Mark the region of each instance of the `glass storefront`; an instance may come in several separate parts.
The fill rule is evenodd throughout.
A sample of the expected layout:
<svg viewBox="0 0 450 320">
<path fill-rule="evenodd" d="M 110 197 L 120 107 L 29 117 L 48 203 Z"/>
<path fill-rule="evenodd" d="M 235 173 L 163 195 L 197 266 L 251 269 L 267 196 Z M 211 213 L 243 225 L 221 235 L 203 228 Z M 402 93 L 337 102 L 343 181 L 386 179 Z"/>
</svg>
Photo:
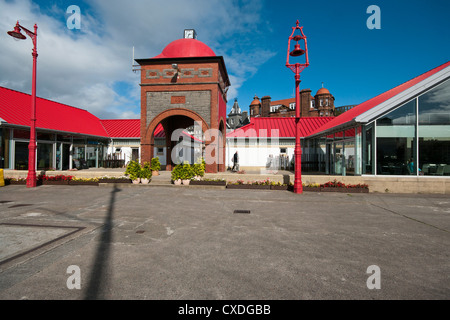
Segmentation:
<svg viewBox="0 0 450 320">
<path fill-rule="evenodd" d="M 419 166 L 420 174 L 434 176 L 450 175 L 450 85 L 450 81 L 448 80 L 425 94 L 419 97 L 419 117 L 418 121 L 419 125 L 418 135 L 419 139 Z"/>
<path fill-rule="evenodd" d="M 83 169 L 89 168 L 102 167 L 104 162 L 105 149 L 109 140 L 98 138 L 88 139 L 82 136 L 76 136 L 37 131 L 36 170 L 69 170 L 74 168 Z M 0 168 L 5 169 L 28 170 L 28 158 L 29 152 L 28 148 L 30 135 L 30 131 L 2 126 L 0 129 Z"/>
<path fill-rule="evenodd" d="M 450 80 L 447 80 L 419 96 L 413 98 L 396 108 L 372 120 L 367 124 L 356 127 L 352 129 L 330 133 L 320 139 L 326 139 L 327 164 L 325 168 L 320 171 L 327 174 L 346 175 L 356 174 L 416 176 L 450 176 Z"/>
</svg>

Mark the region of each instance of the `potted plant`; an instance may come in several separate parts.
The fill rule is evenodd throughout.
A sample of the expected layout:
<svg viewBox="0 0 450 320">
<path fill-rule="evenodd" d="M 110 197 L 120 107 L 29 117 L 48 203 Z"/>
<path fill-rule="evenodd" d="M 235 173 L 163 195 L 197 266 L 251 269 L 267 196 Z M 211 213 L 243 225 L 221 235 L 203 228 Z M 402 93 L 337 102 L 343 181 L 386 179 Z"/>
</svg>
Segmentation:
<svg viewBox="0 0 450 320">
<path fill-rule="evenodd" d="M 178 164 L 173 169 L 171 174 L 171 178 L 175 185 L 181 185 L 182 181 L 181 182 L 182 172 L 182 165 Z"/>
<path fill-rule="evenodd" d="M 134 184 L 139 184 L 142 172 L 142 169 L 140 164 L 136 161 L 130 161 L 130 162 L 127 166 L 125 173 L 127 175 L 128 175 Z"/>
<path fill-rule="evenodd" d="M 151 168 L 152 175 L 156 175 L 155 176 L 159 175 L 159 171 L 161 168 L 160 162 L 158 157 L 156 157 L 151 159 L 150 170 Z"/>
<path fill-rule="evenodd" d="M 144 184 L 148 184 L 151 180 L 152 176 L 152 172 L 150 163 L 149 162 L 145 162 L 143 168 L 142 166 L 141 175 L 141 183 Z"/>
<path fill-rule="evenodd" d="M 191 166 L 193 179 L 197 180 L 201 180 L 202 176 L 203 178 L 205 174 L 205 161 L 203 158 L 199 158 L 196 163 L 195 163 Z"/>
<path fill-rule="evenodd" d="M 183 166 L 182 164 L 181 176 L 182 184 L 185 185 L 189 185 L 190 181 L 193 176 L 193 171 L 191 166 L 188 162 L 184 162 Z"/>
</svg>

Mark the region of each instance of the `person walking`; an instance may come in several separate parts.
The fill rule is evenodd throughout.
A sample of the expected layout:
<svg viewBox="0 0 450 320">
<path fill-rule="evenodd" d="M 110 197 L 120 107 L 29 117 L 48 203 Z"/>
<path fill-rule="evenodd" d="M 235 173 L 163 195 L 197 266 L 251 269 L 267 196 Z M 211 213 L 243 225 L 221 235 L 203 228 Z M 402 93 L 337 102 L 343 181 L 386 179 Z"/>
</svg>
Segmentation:
<svg viewBox="0 0 450 320">
<path fill-rule="evenodd" d="M 233 164 L 232 171 L 235 171 L 235 167 L 238 171 L 239 167 L 239 160 L 238 151 L 236 151 L 233 157 Z"/>
</svg>

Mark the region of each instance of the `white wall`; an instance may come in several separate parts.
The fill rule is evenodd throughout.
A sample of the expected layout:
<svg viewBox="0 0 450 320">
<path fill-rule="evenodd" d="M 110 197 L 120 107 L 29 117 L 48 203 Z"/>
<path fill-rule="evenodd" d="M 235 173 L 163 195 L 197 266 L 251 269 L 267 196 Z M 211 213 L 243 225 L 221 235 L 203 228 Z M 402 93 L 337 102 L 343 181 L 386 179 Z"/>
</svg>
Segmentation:
<svg viewBox="0 0 450 320">
<path fill-rule="evenodd" d="M 266 166 L 270 157 L 274 159 L 280 156 L 281 152 L 280 151 L 281 148 L 286 148 L 286 153 L 290 161 L 294 154 L 294 146 L 290 145 L 286 145 L 278 144 L 269 146 L 265 145 L 259 145 L 259 141 L 250 141 L 249 145 L 246 146 L 239 142 L 236 146 L 233 142 L 227 141 L 226 152 L 226 156 L 225 161 L 226 167 L 232 167 L 233 163 L 232 159 L 235 152 L 238 151 L 239 159 L 239 163 L 240 167 L 255 167 L 266 168 Z"/>
</svg>

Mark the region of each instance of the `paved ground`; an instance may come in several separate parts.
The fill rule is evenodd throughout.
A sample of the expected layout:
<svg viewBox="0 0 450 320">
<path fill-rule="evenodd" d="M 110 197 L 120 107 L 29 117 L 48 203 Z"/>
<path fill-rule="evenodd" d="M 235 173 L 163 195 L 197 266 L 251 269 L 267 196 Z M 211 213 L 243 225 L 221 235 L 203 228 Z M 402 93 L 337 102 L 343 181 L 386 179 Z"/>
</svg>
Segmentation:
<svg viewBox="0 0 450 320">
<path fill-rule="evenodd" d="M 448 196 L 424 195 L 310 193 L 299 195 L 284 191 L 202 189 L 189 187 L 155 187 L 40 186 L 33 189 L 11 185 L 0 189 L 0 299 L 265 299 L 450 299 L 450 200 Z M 379 266 L 381 288 L 369 290 L 367 268 L 373 265 Z M 66 273 L 69 266 L 79 267 L 81 289 L 68 289 L 67 283 L 76 284 L 75 273 Z M 250 214 L 236 214 L 233 210 L 250 210 Z"/>
</svg>

